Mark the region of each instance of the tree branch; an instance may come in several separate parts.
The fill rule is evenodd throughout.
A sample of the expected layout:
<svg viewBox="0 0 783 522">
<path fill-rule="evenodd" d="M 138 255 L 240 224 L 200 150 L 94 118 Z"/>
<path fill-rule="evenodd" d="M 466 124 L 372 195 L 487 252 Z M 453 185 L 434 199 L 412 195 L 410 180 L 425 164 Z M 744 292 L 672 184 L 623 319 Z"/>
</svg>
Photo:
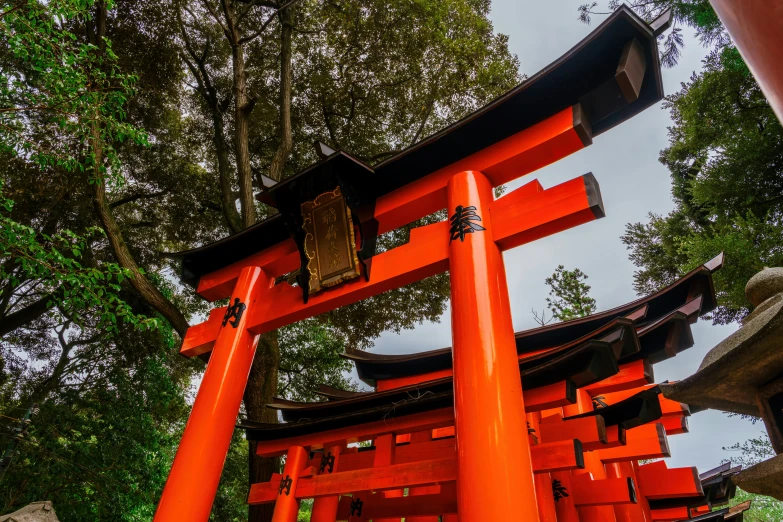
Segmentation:
<svg viewBox="0 0 783 522">
<path fill-rule="evenodd" d="M 53 308 L 56 297 L 62 290 L 58 288 L 55 292 L 46 295 L 31 303 L 25 307 L 17 311 L 0 318 L 0 337 L 37 319 L 48 311 Z"/>
<path fill-rule="evenodd" d="M 158 197 L 167 193 L 171 191 L 171 188 L 152 193 L 138 193 L 127 196 L 118 200 L 114 202 L 110 203 L 109 207 L 113 209 L 122 205 L 136 201 L 140 199 L 150 199 Z"/>
</svg>

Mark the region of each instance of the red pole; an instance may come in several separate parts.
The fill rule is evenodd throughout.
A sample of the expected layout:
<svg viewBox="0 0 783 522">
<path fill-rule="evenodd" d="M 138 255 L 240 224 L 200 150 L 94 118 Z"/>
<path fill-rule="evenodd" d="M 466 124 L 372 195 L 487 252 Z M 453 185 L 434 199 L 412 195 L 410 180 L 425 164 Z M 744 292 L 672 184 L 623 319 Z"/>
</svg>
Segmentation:
<svg viewBox="0 0 783 522">
<path fill-rule="evenodd" d="M 212 354 L 203 378 L 154 518 L 154 522 L 199 522 L 208 520 L 233 432 L 258 339 L 257 335 L 250 334 L 245 327 L 245 322 L 255 302 L 266 285 L 271 285 L 271 280 L 257 267 L 246 267 L 241 272 L 232 295 L 232 302 L 239 304 L 233 309 L 241 312 L 229 318 L 219 332 Z"/>
<path fill-rule="evenodd" d="M 489 206 L 493 199 L 492 187 L 482 172 L 466 171 L 453 176 L 448 185 L 448 211 L 453 224 L 449 249 L 450 265 L 456 438 L 458 458 L 457 498 L 460 522 L 475 522 L 507 520 L 510 515 L 519 522 L 539 522 L 521 384 L 502 253 L 493 240 Z"/>
<path fill-rule="evenodd" d="M 540 522 L 558 522 L 552 483 L 552 478 L 550 473 L 539 473 L 534 475 L 534 479 L 536 487 L 536 493 Z"/>
<path fill-rule="evenodd" d="M 581 470 L 575 470 L 571 472 L 572 476 L 572 484 L 578 480 L 586 480 L 588 477 L 580 477 L 580 475 L 591 474 L 593 479 L 598 480 L 607 478 L 605 469 L 603 464 L 598 457 L 596 453 L 591 451 L 584 454 L 585 469 Z M 616 522 L 615 513 L 612 506 L 586 506 L 577 508 L 580 522 Z M 564 417 L 576 415 L 588 412 L 593 410 L 592 400 L 589 394 L 583 388 L 577 391 L 577 402 L 572 405 L 564 406 L 562 409 Z"/>
<path fill-rule="evenodd" d="M 629 504 L 615 505 L 614 508 L 617 522 L 652 522 L 647 501 L 639 487 L 632 463 L 630 461 L 626 462 L 611 463 L 605 465 L 608 478 L 633 478 L 637 494 L 637 504 Z"/>
<path fill-rule="evenodd" d="M 779 120 L 783 123 L 783 69 L 781 65 L 781 46 L 783 46 L 783 2 L 768 0 L 710 0 L 713 7 L 732 38 Z"/>
<path fill-rule="evenodd" d="M 310 522 L 335 522 L 339 505 L 339 495 L 328 497 L 320 497 L 315 499 L 313 505 Z M 324 469 L 323 473 L 330 473 L 335 470 L 339 462 L 340 455 L 344 447 L 344 443 L 324 448 L 324 457 L 330 454 L 334 459 L 332 466 Z"/>
<path fill-rule="evenodd" d="M 282 479 L 272 518 L 272 522 L 296 522 L 300 505 L 300 501 L 295 496 L 296 487 L 298 482 L 300 472 L 306 467 L 308 454 L 306 450 L 301 446 L 293 446 L 288 450 L 286 461 L 282 475 Z"/>
<path fill-rule="evenodd" d="M 562 495 L 556 500 L 555 508 L 558 522 L 580 522 L 580 518 L 572 496 L 570 494 L 572 490 L 571 480 L 572 476 L 570 471 L 560 471 L 551 473 L 551 477 L 553 482 L 552 486 L 554 491 L 555 485 L 565 493 L 569 493 L 568 496 Z"/>
</svg>

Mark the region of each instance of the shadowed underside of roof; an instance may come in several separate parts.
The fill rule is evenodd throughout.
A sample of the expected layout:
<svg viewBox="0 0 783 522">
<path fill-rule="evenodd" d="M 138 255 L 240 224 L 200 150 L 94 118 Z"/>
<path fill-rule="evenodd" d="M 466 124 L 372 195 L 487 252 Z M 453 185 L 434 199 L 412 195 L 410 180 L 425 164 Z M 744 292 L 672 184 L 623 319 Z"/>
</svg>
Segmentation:
<svg viewBox="0 0 783 522">
<path fill-rule="evenodd" d="M 550 117 L 567 108 L 579 104 L 585 112 L 593 137 L 632 117 L 663 98 L 662 79 L 654 30 L 626 6 L 621 6 L 584 39 L 556 61 L 506 93 L 470 115 L 373 167 L 365 165 L 348 154 L 339 151 L 270 189 L 268 195 L 274 201 L 276 192 L 286 200 L 304 190 L 309 194 L 335 175 L 336 170 L 353 185 L 362 185 L 371 198 L 378 198 L 501 141 Z M 171 255 L 183 258 L 181 278 L 184 282 L 195 287 L 202 276 L 239 261 L 290 238 L 290 233 L 281 215 L 277 214 L 236 234 L 205 246 Z M 625 44 L 635 39 L 640 45 L 647 65 L 635 100 L 628 102 L 614 80 Z"/>
<path fill-rule="evenodd" d="M 606 312 L 517 334 L 517 340 L 557 339 L 563 343 L 534 352 L 521 352 L 519 363 L 523 389 L 527 391 L 563 382 L 573 390 L 599 382 L 618 373 L 620 364 L 642 359 L 648 364 L 674 356 L 694 343 L 689 325 L 716 306 L 711 274 L 721 266 L 723 257 L 719 256 L 652 295 Z M 257 440 L 277 440 L 453 406 L 453 383 L 451 375 L 427 378 L 426 374 L 451 367 L 451 349 L 404 355 L 385 355 L 357 352 L 345 355 L 355 363 L 360 376 L 369 381 L 424 375 L 421 382 L 373 392 L 353 392 L 322 385 L 318 391 L 327 401 L 314 403 L 303 403 L 277 398 L 269 407 L 280 411 L 285 424 L 269 424 L 245 421 L 240 426 L 246 429 L 249 438 Z M 607 425 L 618 425 L 628 429 L 660 418 L 659 389 L 655 386 L 615 404 L 583 415 L 602 415 Z M 568 338 L 582 331 L 586 324 L 595 327 L 591 332 Z M 716 468 L 705 479 L 720 475 L 722 469 Z"/>
</svg>

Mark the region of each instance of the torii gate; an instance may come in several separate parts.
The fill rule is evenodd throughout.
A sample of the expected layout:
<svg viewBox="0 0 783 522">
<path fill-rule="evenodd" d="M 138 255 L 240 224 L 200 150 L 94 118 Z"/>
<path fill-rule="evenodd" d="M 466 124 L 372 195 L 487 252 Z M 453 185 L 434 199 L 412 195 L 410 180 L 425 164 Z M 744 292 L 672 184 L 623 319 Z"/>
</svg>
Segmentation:
<svg viewBox="0 0 783 522">
<path fill-rule="evenodd" d="M 649 25 L 623 6 L 568 53 L 541 72 L 463 120 L 372 168 L 339 150 L 264 194 L 281 213 L 234 236 L 183 254 L 183 280 L 197 286 L 198 294 L 211 301 L 230 297 L 230 306 L 213 310 L 207 321 L 189 328 L 180 353 L 190 356 L 212 353 L 154 519 L 159 522 L 208 520 L 235 424 L 259 335 L 292 323 L 449 270 L 451 289 L 458 507 L 461 521 L 502 520 L 511 512 L 523 521 L 538 521 L 535 488 L 502 252 L 604 216 L 599 187 L 591 173 L 546 190 L 535 180 L 495 201 L 492 190 L 590 145 L 594 137 L 659 101 L 663 96 L 656 38 L 667 26 L 662 20 Z M 374 256 L 374 240 L 378 236 L 446 207 L 450 220 L 414 229 L 407 244 Z M 335 204 L 332 222 L 344 229 L 344 243 L 330 242 L 313 230 L 311 209 Z M 298 506 L 295 497 L 279 498 L 273 521 L 295 522 Z M 275 280 L 300 268 L 299 288 Z M 493 476 L 494 489 L 491 503 L 476 492 Z M 325 248 L 332 248 L 330 263 L 342 273 L 327 273 Z M 288 450 L 288 459 L 305 459 L 303 447 Z M 361 248 L 354 248 L 354 233 L 360 238 Z"/>
</svg>

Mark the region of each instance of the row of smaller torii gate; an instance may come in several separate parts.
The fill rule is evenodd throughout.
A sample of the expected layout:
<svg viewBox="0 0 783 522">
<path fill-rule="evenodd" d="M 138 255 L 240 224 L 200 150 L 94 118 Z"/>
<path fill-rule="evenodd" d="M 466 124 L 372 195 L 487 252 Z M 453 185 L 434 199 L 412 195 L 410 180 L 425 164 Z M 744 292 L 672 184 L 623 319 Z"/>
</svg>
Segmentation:
<svg viewBox="0 0 783 522">
<path fill-rule="evenodd" d="M 346 153 L 318 145 L 324 159 L 261 194 L 261 199 L 279 210 L 274 216 L 231 237 L 183 254 L 182 279 L 210 302 L 229 298 L 229 305 L 213 310 L 208 320 L 189 329 L 180 353 L 210 359 L 155 517 L 156 522 L 208 520 L 260 334 L 448 270 L 450 279 L 453 347 L 400 357 L 349 353 L 361 378 L 376 388 L 371 394 L 323 388 L 324 403 L 301 404 L 279 399 L 269 406 L 281 410 L 284 423 L 266 425 L 247 419 L 242 425 L 262 456 L 285 456 L 285 468 L 268 482 L 250 486 L 249 503 L 275 503 L 273 522 L 295 522 L 302 499 L 315 498 L 311 520 L 436 521 L 563 521 L 741 520 L 744 507 L 709 512 L 733 495 L 728 465 L 700 475 L 692 468 L 668 468 L 663 460 L 641 465 L 639 460 L 669 457 L 667 436 L 687 432 L 687 406 L 662 398 L 653 383 L 651 365 L 692 345 L 689 324 L 716 305 L 710 275 L 722 262 L 716 259 L 659 293 L 611 311 L 527 332 L 514 333 L 502 252 L 605 216 L 599 185 L 591 173 L 545 190 L 536 179 L 496 200 L 492 190 L 590 145 L 594 138 L 661 100 L 663 92 L 656 39 L 668 27 L 668 15 L 648 24 L 623 6 L 560 59 L 474 114 L 375 166 L 369 166 Z M 408 244 L 377 254 L 376 237 L 445 208 L 450 219 L 412 230 Z"/>
</svg>

